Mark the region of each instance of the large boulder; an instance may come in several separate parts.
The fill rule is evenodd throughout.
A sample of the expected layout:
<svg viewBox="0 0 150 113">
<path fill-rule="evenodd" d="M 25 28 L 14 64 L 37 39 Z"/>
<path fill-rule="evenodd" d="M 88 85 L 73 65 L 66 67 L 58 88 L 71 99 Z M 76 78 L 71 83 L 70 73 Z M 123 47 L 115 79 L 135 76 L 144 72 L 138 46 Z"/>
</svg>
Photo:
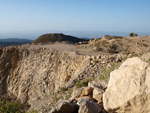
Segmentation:
<svg viewBox="0 0 150 113">
<path fill-rule="evenodd" d="M 136 57 L 128 59 L 120 66 L 120 68 L 110 73 L 110 80 L 108 84 L 108 87 L 106 91 L 103 95 L 103 99 L 104 109 L 109 112 L 128 113 L 146 113 L 150 112 L 150 68 L 149 64 L 144 62 L 140 59 Z"/>
</svg>

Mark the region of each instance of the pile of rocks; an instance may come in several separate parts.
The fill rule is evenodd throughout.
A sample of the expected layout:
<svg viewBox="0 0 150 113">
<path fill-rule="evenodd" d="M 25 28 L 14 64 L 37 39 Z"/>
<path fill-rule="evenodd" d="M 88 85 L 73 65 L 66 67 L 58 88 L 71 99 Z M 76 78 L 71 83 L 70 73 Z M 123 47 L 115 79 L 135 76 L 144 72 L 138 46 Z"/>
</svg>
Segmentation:
<svg viewBox="0 0 150 113">
<path fill-rule="evenodd" d="M 57 103 L 56 106 L 48 113 L 101 113 L 99 112 L 104 111 L 103 107 L 102 96 L 106 87 L 106 83 L 103 81 L 99 81 L 99 83 L 94 81 L 92 81 L 88 83 L 88 87 L 84 87 L 77 89 L 74 90 L 72 94 L 72 97 L 68 100 L 63 100 Z"/>
<path fill-rule="evenodd" d="M 108 84 L 108 85 L 104 82 L 103 81 L 99 81 L 99 83 L 94 81 L 89 82 L 88 87 L 80 88 L 73 91 L 72 96 L 69 100 L 65 100 L 58 102 L 54 108 L 49 111 L 49 113 L 107 113 L 105 112 L 114 113 L 149 113 L 150 111 L 150 106 L 149 108 L 150 102 L 150 72 L 150 65 L 147 63 L 136 57 L 135 58 L 131 58 L 126 60 L 118 69 L 110 73 L 110 80 Z"/>
</svg>

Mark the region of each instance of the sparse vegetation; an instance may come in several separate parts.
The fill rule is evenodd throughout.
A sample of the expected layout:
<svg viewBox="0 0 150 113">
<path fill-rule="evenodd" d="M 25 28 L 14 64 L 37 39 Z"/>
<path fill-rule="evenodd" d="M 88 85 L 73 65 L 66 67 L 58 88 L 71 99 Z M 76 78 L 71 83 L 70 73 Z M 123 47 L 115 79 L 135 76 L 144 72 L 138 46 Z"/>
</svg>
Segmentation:
<svg viewBox="0 0 150 113">
<path fill-rule="evenodd" d="M 79 80 L 78 80 L 75 85 L 78 89 L 79 88 L 83 87 L 88 86 L 88 82 L 92 80 L 91 79 L 87 79 L 83 81 Z"/>
<path fill-rule="evenodd" d="M 101 70 L 103 70 L 103 74 L 99 76 L 101 77 L 98 79 L 103 80 L 105 80 L 107 83 L 110 77 L 110 73 L 114 70 L 118 68 L 120 68 L 118 67 L 122 64 L 120 63 L 116 64 L 112 63 L 111 67 L 107 68 L 108 67 L 105 67 Z"/>
<path fill-rule="evenodd" d="M 139 35 L 136 33 L 130 33 L 129 36 L 131 37 L 135 36 L 133 37 L 136 37 Z"/>
<path fill-rule="evenodd" d="M 110 53 L 118 53 L 117 48 L 118 46 L 115 44 L 113 44 L 109 46 L 108 51 Z"/>
<path fill-rule="evenodd" d="M 68 91 L 68 88 L 64 87 L 59 87 L 60 93 L 61 91 L 64 95 L 65 91 Z"/>
<path fill-rule="evenodd" d="M 100 44 L 106 47 L 108 47 L 106 46 L 110 43 L 108 41 L 104 40 L 100 42 Z"/>
<path fill-rule="evenodd" d="M 143 42 L 143 46 L 148 47 L 148 45 L 144 43 Z"/>
<path fill-rule="evenodd" d="M 130 33 L 129 36 L 132 37 L 134 36 L 134 33 Z"/>
<path fill-rule="evenodd" d="M 60 87 L 59 88 L 59 89 L 57 93 L 55 91 L 54 93 L 50 92 L 50 96 L 52 100 L 51 106 L 52 105 L 51 107 L 54 107 L 59 100 L 62 99 L 68 100 L 71 96 L 72 92 L 72 88 Z M 59 93 L 58 94 L 58 92 L 59 92 Z"/>
<path fill-rule="evenodd" d="M 19 107 L 19 103 L 12 102 L 10 103 L 7 101 L 3 100 L 1 101 L 0 102 L 0 112 L 3 113 L 15 113 L 20 111 Z"/>
<path fill-rule="evenodd" d="M 150 57 L 147 62 L 150 64 Z M 145 62 L 145 59 L 144 60 Z"/>
<path fill-rule="evenodd" d="M 99 63 L 99 60 L 95 60 L 92 62 Z"/>
<path fill-rule="evenodd" d="M 71 96 L 72 92 L 72 89 L 70 88 L 68 88 L 68 93 L 65 98 L 66 99 L 68 100 Z"/>
<path fill-rule="evenodd" d="M 26 110 L 28 106 L 27 104 L 26 106 L 24 105 L 25 106 L 22 105 L 18 102 L 10 102 L 4 99 L 0 99 L 0 113 L 39 113 L 37 111 L 33 110 L 29 112 L 26 111 L 28 110 Z"/>
</svg>

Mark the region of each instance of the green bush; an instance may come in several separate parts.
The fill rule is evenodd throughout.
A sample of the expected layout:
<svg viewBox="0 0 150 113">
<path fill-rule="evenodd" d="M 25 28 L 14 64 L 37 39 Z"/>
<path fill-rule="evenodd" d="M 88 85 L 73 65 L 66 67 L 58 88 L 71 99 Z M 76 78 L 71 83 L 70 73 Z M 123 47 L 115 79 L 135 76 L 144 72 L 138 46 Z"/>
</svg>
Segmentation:
<svg viewBox="0 0 150 113">
<path fill-rule="evenodd" d="M 99 60 L 95 60 L 92 62 L 99 63 Z"/>
<path fill-rule="evenodd" d="M 0 99 L 0 113 L 39 113 L 37 111 L 33 110 L 30 112 L 28 112 L 26 111 L 28 107 L 28 105 L 23 105 L 18 102 L 10 102 L 4 99 Z"/>
<path fill-rule="evenodd" d="M 19 103 L 11 102 L 10 104 L 8 101 L 2 100 L 4 101 L 0 101 L 0 113 L 14 113 L 19 112 Z"/>
<path fill-rule="evenodd" d="M 130 33 L 129 36 L 132 37 L 134 36 L 134 33 Z"/>
</svg>

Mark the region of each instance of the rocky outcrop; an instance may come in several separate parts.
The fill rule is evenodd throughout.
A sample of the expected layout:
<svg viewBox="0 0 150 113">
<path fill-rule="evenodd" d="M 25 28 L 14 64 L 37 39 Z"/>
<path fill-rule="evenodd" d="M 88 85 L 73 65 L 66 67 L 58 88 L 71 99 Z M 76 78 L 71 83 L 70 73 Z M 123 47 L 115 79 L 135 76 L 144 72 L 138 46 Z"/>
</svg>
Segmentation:
<svg viewBox="0 0 150 113">
<path fill-rule="evenodd" d="M 104 35 L 102 39 L 104 40 L 108 40 L 120 38 L 124 38 L 120 36 L 114 36 Z"/>
<path fill-rule="evenodd" d="M 67 112 L 72 109 L 74 112 L 72 113 L 106 113 L 103 107 L 102 96 L 104 92 L 102 88 L 98 87 L 95 85 L 95 87 L 94 88 L 88 87 L 84 87 L 77 89 L 74 90 L 72 94 L 72 97 L 68 100 L 70 101 L 63 100 L 59 102 L 51 109 L 49 113 L 69 113 L 73 111 Z M 93 83 L 96 84 L 101 84 L 105 84 L 104 81 L 98 81 L 100 82 L 93 81 L 89 84 L 93 85 Z M 96 90 L 97 92 L 97 90 L 101 91 L 101 93 L 99 92 L 94 94 L 94 90 Z M 74 108 L 71 107 L 75 106 L 74 107 Z"/>
<path fill-rule="evenodd" d="M 118 70 L 113 71 L 110 75 L 110 80 L 108 84 L 108 87 L 106 91 L 103 95 L 103 101 L 105 110 L 109 112 L 128 113 L 146 113 L 150 112 L 150 106 L 149 108 L 150 102 L 150 79 L 150 68 L 149 64 L 144 62 L 138 58 L 136 57 L 137 58 L 132 58 L 128 59 L 122 64 Z"/>
<path fill-rule="evenodd" d="M 70 80 L 74 80 L 74 78 L 86 68 L 89 67 L 90 57 L 86 57 L 81 55 L 77 55 L 76 53 L 72 52 L 62 52 L 49 49 L 31 49 L 22 47 L 10 46 L 12 47 L 1 48 L 0 69 L 0 77 L 1 85 L 0 83 L 1 94 L 12 94 L 18 98 L 22 103 L 26 103 L 27 102 L 30 104 L 42 98 L 61 87 L 65 86 Z"/>
</svg>

